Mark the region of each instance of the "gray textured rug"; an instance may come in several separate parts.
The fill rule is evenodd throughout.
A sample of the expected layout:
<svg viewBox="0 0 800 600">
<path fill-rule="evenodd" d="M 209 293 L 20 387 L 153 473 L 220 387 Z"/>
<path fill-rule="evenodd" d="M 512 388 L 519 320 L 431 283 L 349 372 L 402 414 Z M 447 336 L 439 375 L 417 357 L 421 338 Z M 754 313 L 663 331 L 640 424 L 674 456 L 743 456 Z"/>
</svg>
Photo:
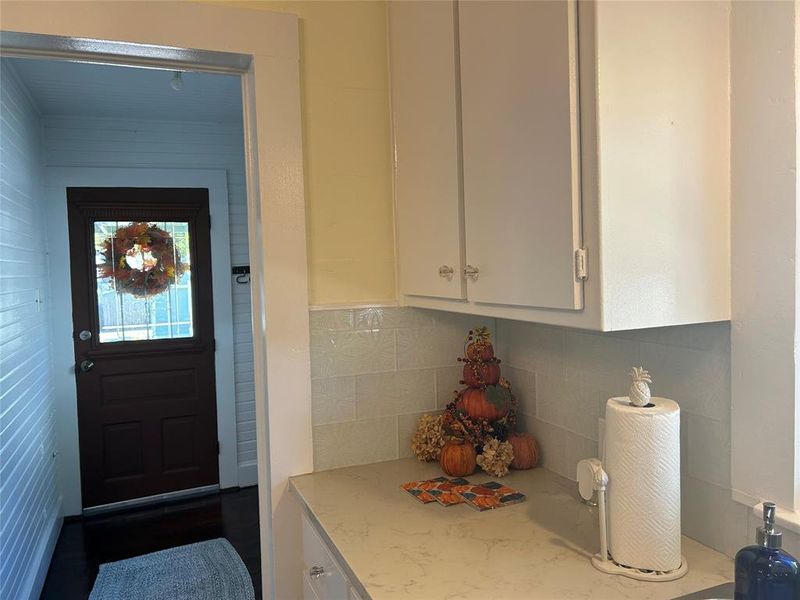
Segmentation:
<svg viewBox="0 0 800 600">
<path fill-rule="evenodd" d="M 89 600 L 254 600 L 254 592 L 250 576 L 240 557 L 227 540 L 221 538 L 168 549 L 116 562 L 101 565 Z"/>
</svg>

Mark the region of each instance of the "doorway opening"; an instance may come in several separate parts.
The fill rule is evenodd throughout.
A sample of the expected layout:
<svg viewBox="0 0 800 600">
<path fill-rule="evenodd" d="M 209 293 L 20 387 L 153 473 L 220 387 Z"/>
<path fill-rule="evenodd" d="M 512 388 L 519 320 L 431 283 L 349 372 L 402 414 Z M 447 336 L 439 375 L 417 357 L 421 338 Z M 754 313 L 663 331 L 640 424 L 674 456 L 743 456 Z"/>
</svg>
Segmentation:
<svg viewBox="0 0 800 600">
<path fill-rule="evenodd" d="M 256 485 L 255 406 L 249 280 L 232 274 L 249 268 L 247 203 L 240 76 L 23 58 L 2 58 L 6 103 L 13 107 L 16 132 L 40 159 L 28 162 L 26 175 L 40 182 L 31 207 L 20 207 L 31 227 L 42 231 L 47 256 L 45 276 L 35 282 L 37 305 L 44 316 L 44 334 L 52 348 L 55 409 L 52 419 L 53 453 L 57 453 L 65 516 L 224 488 Z M 185 265 L 174 265 L 171 279 L 145 293 L 123 289 L 121 280 L 101 271 L 100 246 L 136 223 L 167 224 L 166 241 L 173 250 L 186 245 Z M 97 230 L 83 238 L 84 269 L 76 266 L 75 237 L 67 227 L 69 189 L 106 189 L 106 214 L 87 217 Z M 188 220 L 179 221 L 164 212 L 184 187 L 203 193 L 211 219 L 202 224 L 209 243 L 204 256 L 187 256 L 198 238 L 187 235 Z M 209 354 L 195 351 L 182 377 L 167 375 L 163 367 L 175 357 L 158 356 L 159 348 L 201 339 L 192 319 L 203 316 Z M 140 359 L 116 360 L 117 372 L 111 375 L 102 368 L 103 354 L 117 353 L 124 347 L 137 349 Z M 130 379 L 132 361 L 151 360 L 149 374 L 137 381 Z M 127 273 L 140 273 L 152 281 L 160 269 L 131 267 L 143 254 L 126 262 Z M 188 399 L 204 395 L 208 414 L 200 419 Z M 155 418 L 155 404 L 170 401 L 184 405 Z M 97 481 L 117 481 L 117 492 L 97 493 Z M 127 196 L 128 215 L 110 207 Z M 98 418 L 97 410 L 118 413 L 111 423 Z M 147 427 L 132 411 L 151 414 Z M 192 479 L 187 472 L 200 469 L 205 476 Z M 156 471 L 163 472 L 158 486 L 152 478 Z M 158 341 L 167 335 L 177 338 L 172 342 Z M 204 299 L 200 285 L 207 287 L 208 299 Z M 141 190 L 127 194 L 113 189 Z M 79 314 L 88 319 L 79 326 Z"/>
</svg>

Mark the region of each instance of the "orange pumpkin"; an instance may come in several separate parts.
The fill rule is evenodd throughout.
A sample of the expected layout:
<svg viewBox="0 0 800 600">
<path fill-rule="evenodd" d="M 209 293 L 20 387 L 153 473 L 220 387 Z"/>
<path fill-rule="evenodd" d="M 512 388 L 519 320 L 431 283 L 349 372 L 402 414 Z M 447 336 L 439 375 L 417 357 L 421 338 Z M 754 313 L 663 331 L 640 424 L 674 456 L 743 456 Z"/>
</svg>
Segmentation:
<svg viewBox="0 0 800 600">
<path fill-rule="evenodd" d="M 471 387 L 481 387 L 485 385 L 494 385 L 498 383 L 500 378 L 500 365 L 496 362 L 487 362 L 465 361 L 463 371 L 464 383 Z"/>
<path fill-rule="evenodd" d="M 467 343 L 465 347 L 465 355 L 468 360 L 473 361 L 488 361 L 494 357 L 494 350 L 490 340 L 490 334 L 488 328 L 484 327 L 480 327 L 470 331 Z"/>
<path fill-rule="evenodd" d="M 503 418 L 508 412 L 508 406 L 500 407 L 488 400 L 486 390 L 479 388 L 468 388 L 463 391 L 459 400 L 457 406 L 466 412 L 471 418 L 482 419 L 493 421 Z"/>
<path fill-rule="evenodd" d="M 475 361 L 488 361 L 494 357 L 494 352 L 493 345 L 487 340 L 479 340 L 468 343 L 466 347 L 465 354 L 468 360 Z"/>
<path fill-rule="evenodd" d="M 526 433 L 516 433 L 509 435 L 508 440 L 511 444 L 514 457 L 510 466 L 514 469 L 525 470 L 538 466 L 540 452 L 537 441 L 530 435 Z"/>
<path fill-rule="evenodd" d="M 477 466 L 476 460 L 477 456 L 475 448 L 470 444 L 459 441 L 452 441 L 446 443 L 441 452 L 440 461 L 441 466 L 444 472 L 453 477 L 463 477 L 472 474 L 475 470 Z"/>
</svg>

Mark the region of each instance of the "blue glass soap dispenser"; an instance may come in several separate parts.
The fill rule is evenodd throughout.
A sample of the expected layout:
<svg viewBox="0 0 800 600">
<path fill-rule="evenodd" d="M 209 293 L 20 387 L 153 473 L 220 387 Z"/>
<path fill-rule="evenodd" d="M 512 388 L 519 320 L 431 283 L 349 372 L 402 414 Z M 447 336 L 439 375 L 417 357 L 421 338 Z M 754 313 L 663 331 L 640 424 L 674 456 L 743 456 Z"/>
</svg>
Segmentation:
<svg viewBox="0 0 800 600">
<path fill-rule="evenodd" d="M 755 545 L 748 546 L 740 550 L 735 556 L 735 600 L 800 600 L 800 566 L 796 559 L 781 549 L 783 535 L 775 529 L 775 504 L 771 502 L 763 502 L 763 526 L 758 529 Z"/>
</svg>

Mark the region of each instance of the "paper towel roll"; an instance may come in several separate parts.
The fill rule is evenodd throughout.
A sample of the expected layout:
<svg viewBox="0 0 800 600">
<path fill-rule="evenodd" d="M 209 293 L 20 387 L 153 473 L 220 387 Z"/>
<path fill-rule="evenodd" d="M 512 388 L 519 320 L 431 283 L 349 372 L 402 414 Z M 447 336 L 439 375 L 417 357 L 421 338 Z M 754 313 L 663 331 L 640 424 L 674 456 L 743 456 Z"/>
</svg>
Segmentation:
<svg viewBox="0 0 800 600">
<path fill-rule="evenodd" d="M 635 568 L 662 571 L 677 569 L 681 564 L 680 491 L 680 410 L 678 404 L 668 399 L 654 397 L 650 400 L 654 406 L 648 408 L 631 406 L 627 397 L 608 399 L 606 409 L 605 444 L 605 469 L 609 478 L 607 498 L 610 554 L 617 563 Z"/>
</svg>

